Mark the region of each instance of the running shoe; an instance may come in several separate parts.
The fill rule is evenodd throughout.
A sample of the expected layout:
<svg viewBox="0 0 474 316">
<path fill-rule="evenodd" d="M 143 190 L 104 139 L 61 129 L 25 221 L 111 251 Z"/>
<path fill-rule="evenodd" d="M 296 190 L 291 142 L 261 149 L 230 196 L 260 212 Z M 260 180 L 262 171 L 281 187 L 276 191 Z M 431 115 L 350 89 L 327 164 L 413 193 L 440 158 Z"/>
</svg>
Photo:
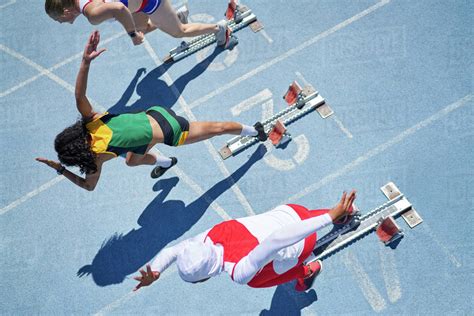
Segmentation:
<svg viewBox="0 0 474 316">
<path fill-rule="evenodd" d="M 153 178 L 155 179 L 160 177 L 168 170 L 172 167 L 177 164 L 177 158 L 175 157 L 171 157 L 171 164 L 170 166 L 165 168 L 166 167 L 156 166 L 151 172 L 151 178 Z"/>
<path fill-rule="evenodd" d="M 321 260 L 318 260 L 311 262 L 305 266 L 308 270 L 308 274 L 306 277 L 302 278 L 298 278 L 295 286 L 295 290 L 301 292 L 303 292 L 307 290 L 312 287 L 313 284 L 316 277 L 318 276 L 322 269 L 322 262 Z"/>
</svg>

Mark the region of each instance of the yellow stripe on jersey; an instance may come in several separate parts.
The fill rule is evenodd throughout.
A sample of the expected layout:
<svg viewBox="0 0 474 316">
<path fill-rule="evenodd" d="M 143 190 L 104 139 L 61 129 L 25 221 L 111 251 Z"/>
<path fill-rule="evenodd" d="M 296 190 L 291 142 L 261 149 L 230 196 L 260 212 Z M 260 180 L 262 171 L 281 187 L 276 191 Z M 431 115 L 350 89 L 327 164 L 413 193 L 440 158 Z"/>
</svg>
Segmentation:
<svg viewBox="0 0 474 316">
<path fill-rule="evenodd" d="M 180 136 L 180 138 L 178 142 L 178 146 L 183 145 L 186 140 L 188 135 L 188 131 L 183 131 Z"/>
</svg>

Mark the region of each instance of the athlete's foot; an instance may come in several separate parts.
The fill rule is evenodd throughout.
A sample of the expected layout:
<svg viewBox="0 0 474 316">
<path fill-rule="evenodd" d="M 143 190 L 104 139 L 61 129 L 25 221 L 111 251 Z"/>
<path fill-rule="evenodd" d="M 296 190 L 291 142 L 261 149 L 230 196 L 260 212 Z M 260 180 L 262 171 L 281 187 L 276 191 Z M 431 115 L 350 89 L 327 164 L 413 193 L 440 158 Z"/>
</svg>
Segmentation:
<svg viewBox="0 0 474 316">
<path fill-rule="evenodd" d="M 187 5 L 184 5 L 180 7 L 176 12 L 178 18 L 182 24 L 188 24 L 189 9 L 188 9 Z"/>
<path fill-rule="evenodd" d="M 313 284 L 316 277 L 318 276 L 322 269 L 322 264 L 321 260 L 317 260 L 317 261 L 310 262 L 310 263 L 306 265 L 306 267 L 308 271 L 307 275 L 303 278 L 298 278 L 295 286 L 295 290 L 298 291 L 302 292 L 307 290 L 312 287 Z"/>
<path fill-rule="evenodd" d="M 267 140 L 268 136 L 265 132 L 264 129 L 264 127 L 261 122 L 256 122 L 253 126 L 256 130 L 258 134 L 257 134 L 256 138 L 257 137 L 259 141 L 263 141 L 262 142 Z"/>
<path fill-rule="evenodd" d="M 228 22 L 226 20 L 222 20 L 217 23 L 218 28 L 218 32 L 216 34 L 216 42 L 217 46 L 220 46 L 224 48 L 229 48 L 231 45 L 231 39 L 236 38 L 232 36 L 232 32 L 228 26 Z"/>
<path fill-rule="evenodd" d="M 175 157 L 171 157 L 171 164 L 169 167 L 165 167 L 157 166 L 152 170 L 151 174 L 151 178 L 157 178 L 161 177 L 164 173 L 172 167 L 177 164 L 177 158 Z"/>
</svg>

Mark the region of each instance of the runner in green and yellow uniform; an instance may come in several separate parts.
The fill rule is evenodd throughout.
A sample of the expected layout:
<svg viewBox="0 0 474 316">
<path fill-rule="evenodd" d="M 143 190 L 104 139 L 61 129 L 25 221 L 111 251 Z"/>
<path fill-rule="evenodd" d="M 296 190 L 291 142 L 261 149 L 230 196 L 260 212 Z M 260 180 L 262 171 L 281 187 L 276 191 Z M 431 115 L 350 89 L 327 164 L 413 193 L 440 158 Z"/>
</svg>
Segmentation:
<svg viewBox="0 0 474 316">
<path fill-rule="evenodd" d="M 75 91 L 77 108 L 82 116 L 80 120 L 57 135 L 55 142 L 55 149 L 58 154 L 59 162 L 38 157 L 37 160 L 48 165 L 77 185 L 88 190 L 93 190 L 99 179 L 103 163 L 120 155 L 125 155 L 127 166 L 150 165 L 156 165 L 151 174 L 152 178 L 157 178 L 178 162 L 175 157 L 156 156 L 148 152 L 155 144 L 162 143 L 171 146 L 178 146 L 198 142 L 219 135 L 228 134 L 250 136 L 256 136 L 262 141 L 266 140 L 267 136 L 264 131 L 262 124 L 258 122 L 252 127 L 235 122 L 189 122 L 184 118 L 177 115 L 172 110 L 157 106 L 152 106 L 145 112 L 121 114 L 101 113 L 94 112 L 91 105 L 86 96 L 87 81 L 90 63 L 106 49 L 97 50 L 100 38 L 99 32 L 95 31 L 91 35 L 85 48 L 81 65 L 76 81 Z M 85 177 L 77 175 L 66 169 L 63 165 L 70 166 L 78 166 Z"/>
</svg>

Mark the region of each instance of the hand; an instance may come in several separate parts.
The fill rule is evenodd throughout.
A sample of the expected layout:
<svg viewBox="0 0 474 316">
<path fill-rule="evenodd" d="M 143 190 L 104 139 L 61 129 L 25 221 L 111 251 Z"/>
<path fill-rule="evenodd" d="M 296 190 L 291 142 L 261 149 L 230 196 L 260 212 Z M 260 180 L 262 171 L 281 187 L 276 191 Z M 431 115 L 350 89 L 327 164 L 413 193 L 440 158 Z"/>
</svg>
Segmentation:
<svg viewBox="0 0 474 316">
<path fill-rule="evenodd" d="M 57 172 L 61 167 L 62 166 L 59 162 L 50 160 L 43 158 L 36 158 L 36 160 L 43 163 L 56 170 Z"/>
<path fill-rule="evenodd" d="M 135 46 L 142 44 L 144 40 L 144 36 L 143 32 L 139 31 L 135 31 L 136 34 L 133 38 L 132 36 L 132 41 Z"/>
<path fill-rule="evenodd" d="M 97 52 L 97 47 L 100 41 L 100 35 L 99 31 L 95 31 L 93 32 L 92 32 L 89 38 L 88 42 L 85 47 L 83 55 L 83 59 L 87 62 L 89 62 L 93 60 L 101 54 L 107 49 L 103 48 L 98 51 Z"/>
<path fill-rule="evenodd" d="M 344 216 L 349 215 L 350 211 L 352 208 L 352 204 L 356 197 L 356 191 L 352 190 L 348 196 L 346 192 L 344 192 L 341 199 L 339 203 L 329 211 L 329 215 L 330 215 L 333 221 L 335 221 Z"/>
<path fill-rule="evenodd" d="M 140 282 L 132 291 L 136 291 L 142 287 L 151 285 L 153 282 L 159 279 L 160 273 L 156 271 L 152 271 L 150 265 L 146 265 L 147 272 L 146 270 L 146 272 L 142 269 L 138 270 L 141 274 L 141 276 L 134 277 L 134 279 Z"/>
<path fill-rule="evenodd" d="M 139 77 L 144 74 L 146 74 L 147 71 L 146 68 L 143 67 L 139 69 L 138 68 L 136 76 Z"/>
</svg>

